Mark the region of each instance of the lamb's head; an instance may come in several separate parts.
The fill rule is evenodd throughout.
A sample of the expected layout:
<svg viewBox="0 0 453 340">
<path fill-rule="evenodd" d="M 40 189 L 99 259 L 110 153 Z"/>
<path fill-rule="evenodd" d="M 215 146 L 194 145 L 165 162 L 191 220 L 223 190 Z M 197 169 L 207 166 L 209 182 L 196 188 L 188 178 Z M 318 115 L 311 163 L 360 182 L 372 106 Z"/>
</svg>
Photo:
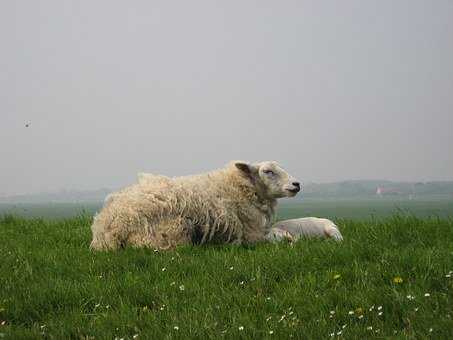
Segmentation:
<svg viewBox="0 0 453 340">
<path fill-rule="evenodd" d="M 300 182 L 286 172 L 277 162 L 271 161 L 266 161 L 252 164 L 247 162 L 237 161 L 234 164 L 244 176 L 248 177 L 255 186 L 258 192 L 265 196 L 273 199 L 285 197 L 294 197 L 301 189 Z"/>
</svg>

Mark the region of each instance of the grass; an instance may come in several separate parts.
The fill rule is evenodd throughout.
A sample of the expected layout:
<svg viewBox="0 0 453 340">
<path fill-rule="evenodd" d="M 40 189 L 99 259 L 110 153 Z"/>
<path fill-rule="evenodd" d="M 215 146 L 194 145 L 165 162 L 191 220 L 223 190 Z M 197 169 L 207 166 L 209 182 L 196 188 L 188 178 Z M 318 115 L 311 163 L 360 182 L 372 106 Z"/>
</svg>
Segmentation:
<svg viewBox="0 0 453 340">
<path fill-rule="evenodd" d="M 418 339 L 423 338 L 444 339 L 453 338 L 453 261 L 453 220 L 446 218 L 422 218 L 400 214 L 389 217 L 360 220 L 336 220 L 346 240 L 342 243 L 316 240 L 302 240 L 294 244 L 262 244 L 252 247 L 228 246 L 180 247 L 176 251 L 158 252 L 148 249 L 131 249 L 108 253 L 93 253 L 88 250 L 90 239 L 90 217 L 84 216 L 64 220 L 26 219 L 7 215 L 0 218 L 0 337 L 6 339 L 31 339 L 44 337 L 50 339 L 137 339 L 262 338 L 295 338 L 312 339 L 338 337 L 349 339 L 382 338 Z"/>
</svg>

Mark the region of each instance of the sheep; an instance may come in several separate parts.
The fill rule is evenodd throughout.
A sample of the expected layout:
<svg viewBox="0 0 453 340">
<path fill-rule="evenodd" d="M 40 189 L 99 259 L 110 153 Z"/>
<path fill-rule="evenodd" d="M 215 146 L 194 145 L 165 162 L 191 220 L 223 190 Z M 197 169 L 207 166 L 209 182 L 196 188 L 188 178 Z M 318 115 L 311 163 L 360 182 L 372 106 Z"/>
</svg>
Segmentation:
<svg viewBox="0 0 453 340">
<path fill-rule="evenodd" d="M 91 228 L 93 237 L 90 248 L 94 250 L 114 250 L 129 245 L 136 247 L 148 247 L 156 249 L 171 249 L 179 245 L 189 244 L 224 243 L 244 244 L 265 241 L 265 235 L 270 231 L 278 198 L 295 196 L 300 190 L 300 184 L 275 162 L 269 161 L 257 163 L 251 163 L 240 161 L 233 161 L 224 168 L 203 174 L 171 178 L 149 174 L 139 174 L 137 183 L 111 195 L 105 201 L 104 206 L 94 218 Z"/>
<path fill-rule="evenodd" d="M 331 238 L 337 241 L 342 241 L 343 237 L 338 228 L 331 220 L 323 218 L 311 217 L 306 217 L 304 218 L 290 219 L 277 222 L 272 227 L 270 232 L 266 235 L 266 239 L 271 242 L 286 239 L 292 241 L 294 241 L 302 237 L 309 238 L 317 237 L 320 238 Z"/>
</svg>

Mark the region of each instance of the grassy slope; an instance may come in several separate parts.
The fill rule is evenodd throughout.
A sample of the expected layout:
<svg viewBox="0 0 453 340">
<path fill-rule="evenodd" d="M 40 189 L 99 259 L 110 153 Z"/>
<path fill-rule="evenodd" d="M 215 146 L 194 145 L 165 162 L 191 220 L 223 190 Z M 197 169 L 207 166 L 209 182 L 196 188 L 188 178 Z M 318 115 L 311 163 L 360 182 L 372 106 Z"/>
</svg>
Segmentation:
<svg viewBox="0 0 453 340">
<path fill-rule="evenodd" d="M 3 338 L 33 338 L 43 335 L 49 338 L 131 338 L 138 333 L 138 338 L 266 338 L 326 338 L 341 331 L 344 338 L 397 337 L 446 339 L 453 337 L 452 298 L 453 278 L 445 277 L 453 268 L 453 221 L 407 217 L 394 217 L 383 220 L 353 221 L 339 220 L 346 241 L 342 244 L 326 241 L 305 240 L 294 244 L 265 244 L 254 247 L 186 247 L 171 252 L 157 253 L 151 250 L 131 249 L 114 253 L 92 253 L 88 251 L 90 219 L 83 217 L 64 221 L 32 220 L 7 217 L 0 220 L 0 320 L 7 323 L 0 328 Z M 401 277 L 404 281 L 398 284 L 393 282 L 394 277 Z M 382 315 L 378 315 L 378 306 L 382 306 Z"/>
</svg>

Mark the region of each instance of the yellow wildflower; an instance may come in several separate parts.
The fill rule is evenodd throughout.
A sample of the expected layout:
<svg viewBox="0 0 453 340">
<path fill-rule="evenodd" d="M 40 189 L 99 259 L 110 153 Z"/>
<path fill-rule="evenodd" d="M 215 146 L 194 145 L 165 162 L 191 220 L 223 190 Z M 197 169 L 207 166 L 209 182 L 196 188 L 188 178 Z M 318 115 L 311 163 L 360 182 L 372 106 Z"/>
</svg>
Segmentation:
<svg viewBox="0 0 453 340">
<path fill-rule="evenodd" d="M 399 284 L 403 282 L 403 279 L 401 277 L 397 276 L 398 277 L 394 277 L 393 280 L 394 283 Z"/>
</svg>

